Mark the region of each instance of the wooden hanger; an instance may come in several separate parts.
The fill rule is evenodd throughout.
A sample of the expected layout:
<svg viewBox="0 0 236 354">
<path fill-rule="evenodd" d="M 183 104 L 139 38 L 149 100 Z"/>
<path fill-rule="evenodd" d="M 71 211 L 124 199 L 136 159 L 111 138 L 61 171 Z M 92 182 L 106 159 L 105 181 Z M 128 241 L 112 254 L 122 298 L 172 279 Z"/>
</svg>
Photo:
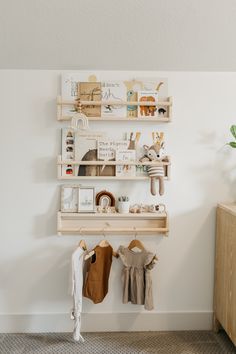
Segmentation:
<svg viewBox="0 0 236 354">
<path fill-rule="evenodd" d="M 143 244 L 140 240 L 134 239 L 133 239 L 128 246 L 128 249 L 131 250 L 136 247 L 140 249 L 141 250 L 145 250 L 145 248 Z"/>
<path fill-rule="evenodd" d="M 84 239 L 81 239 L 78 245 L 78 247 L 79 247 L 85 251 L 87 251 L 87 246 Z M 89 253 L 85 255 L 84 259 L 86 260 L 92 256 L 95 252 L 94 250 L 90 251 Z M 80 228 L 80 230 L 79 231 L 81 235 L 82 228 Z"/>
<path fill-rule="evenodd" d="M 102 239 L 98 245 L 101 247 L 106 247 L 111 246 L 110 244 L 106 239 L 105 233 L 105 229 L 104 228 L 103 233 L 104 238 Z M 112 253 L 112 255 L 116 258 L 120 257 L 119 256 L 118 253 L 113 250 Z"/>
<path fill-rule="evenodd" d="M 82 239 L 82 241 L 81 239 L 78 246 L 85 251 L 87 250 L 87 246 L 86 245 L 85 240 Z"/>
<path fill-rule="evenodd" d="M 142 242 L 141 241 L 136 239 L 136 233 L 137 235 L 136 228 L 134 228 L 135 232 L 135 239 L 132 240 L 128 246 L 128 249 L 131 250 L 136 247 L 143 251 L 144 249 L 145 251 L 145 248 Z"/>
<path fill-rule="evenodd" d="M 96 251 L 92 250 L 87 254 L 85 255 L 84 260 L 86 260 L 90 258 L 92 258 L 90 257 L 96 253 L 94 252 Z"/>
<path fill-rule="evenodd" d="M 100 247 L 108 247 L 110 245 L 108 241 L 104 238 L 104 239 L 101 240 L 99 244 Z"/>
</svg>

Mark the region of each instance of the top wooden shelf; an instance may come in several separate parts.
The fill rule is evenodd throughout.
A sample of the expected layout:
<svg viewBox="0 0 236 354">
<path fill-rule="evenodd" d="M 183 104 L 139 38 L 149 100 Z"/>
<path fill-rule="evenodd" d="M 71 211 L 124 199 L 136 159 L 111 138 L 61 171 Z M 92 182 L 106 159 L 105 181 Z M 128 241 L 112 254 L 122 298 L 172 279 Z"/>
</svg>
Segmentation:
<svg viewBox="0 0 236 354">
<path fill-rule="evenodd" d="M 90 105 L 97 106 L 113 105 L 120 106 L 150 106 L 167 107 L 168 113 L 168 117 L 159 116 L 157 117 L 145 116 L 147 117 L 109 117 L 105 116 L 95 117 L 86 117 L 92 121 L 128 121 L 151 122 L 156 122 L 154 123 L 163 122 L 170 122 L 172 114 L 172 97 L 168 97 L 166 101 L 150 102 L 141 102 L 119 101 L 121 102 L 113 101 L 80 101 L 82 106 Z M 61 96 L 57 96 L 57 121 L 66 121 L 71 120 L 73 114 L 69 115 L 63 115 L 63 106 L 66 107 L 73 106 L 76 108 L 78 104 L 78 100 L 63 100 Z"/>
</svg>

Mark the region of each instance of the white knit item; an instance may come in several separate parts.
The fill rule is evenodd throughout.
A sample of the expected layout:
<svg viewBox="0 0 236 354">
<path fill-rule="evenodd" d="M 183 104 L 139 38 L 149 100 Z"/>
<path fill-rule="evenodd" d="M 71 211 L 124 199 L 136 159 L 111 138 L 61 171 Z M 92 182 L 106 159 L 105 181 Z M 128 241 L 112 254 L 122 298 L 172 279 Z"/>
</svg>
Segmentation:
<svg viewBox="0 0 236 354">
<path fill-rule="evenodd" d="M 75 341 L 80 341 L 84 342 L 84 340 L 80 333 L 81 327 L 81 322 L 82 300 L 83 277 L 83 264 L 85 252 L 82 248 L 78 247 L 74 252 L 72 255 L 72 287 L 73 305 L 73 309 L 71 313 L 71 317 L 74 321 L 74 328 L 73 337 Z"/>
</svg>

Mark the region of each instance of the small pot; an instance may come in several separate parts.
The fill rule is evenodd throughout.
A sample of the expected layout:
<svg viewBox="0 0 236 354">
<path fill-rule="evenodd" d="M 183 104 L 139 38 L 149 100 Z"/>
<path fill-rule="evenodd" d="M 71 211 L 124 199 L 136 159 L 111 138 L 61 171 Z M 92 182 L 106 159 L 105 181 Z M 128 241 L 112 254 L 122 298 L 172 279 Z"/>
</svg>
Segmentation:
<svg viewBox="0 0 236 354">
<path fill-rule="evenodd" d="M 123 214 L 128 213 L 129 213 L 130 203 L 129 201 L 122 201 L 120 202 L 119 200 L 118 205 L 118 212 Z"/>
</svg>

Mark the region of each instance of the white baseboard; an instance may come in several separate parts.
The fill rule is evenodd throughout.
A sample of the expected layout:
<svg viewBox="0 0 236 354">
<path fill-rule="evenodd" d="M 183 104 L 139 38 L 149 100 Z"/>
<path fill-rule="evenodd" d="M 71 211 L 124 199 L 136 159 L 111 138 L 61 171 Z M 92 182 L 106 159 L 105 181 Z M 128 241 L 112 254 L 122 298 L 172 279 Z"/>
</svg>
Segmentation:
<svg viewBox="0 0 236 354">
<path fill-rule="evenodd" d="M 208 330 L 212 329 L 212 312 L 162 312 L 158 313 L 86 313 L 82 314 L 82 332 L 125 331 L 167 331 L 190 330 Z M 62 332 L 69 332 L 73 330 L 73 322 L 70 318 L 69 314 L 65 314 L 22 314 L 0 315 L 0 332 L 5 333 Z"/>
</svg>

